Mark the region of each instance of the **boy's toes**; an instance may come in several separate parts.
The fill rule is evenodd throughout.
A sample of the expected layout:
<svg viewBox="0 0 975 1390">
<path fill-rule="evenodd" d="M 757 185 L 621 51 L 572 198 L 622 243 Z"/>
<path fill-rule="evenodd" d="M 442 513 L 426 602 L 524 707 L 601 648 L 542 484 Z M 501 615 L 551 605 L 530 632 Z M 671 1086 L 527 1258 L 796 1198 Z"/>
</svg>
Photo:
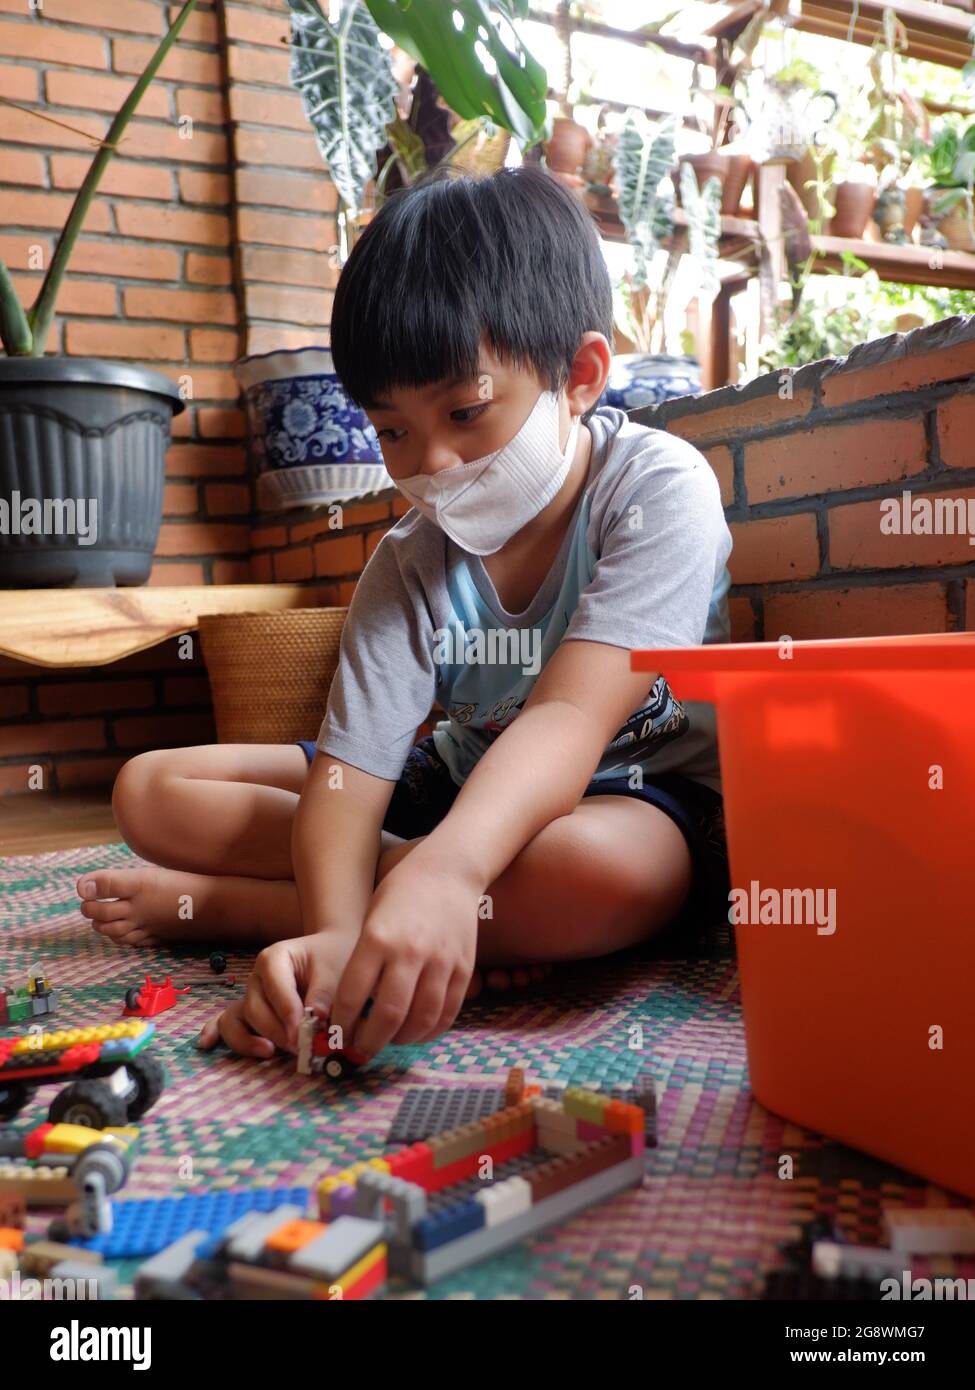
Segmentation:
<svg viewBox="0 0 975 1390">
<path fill-rule="evenodd" d="M 131 904 L 125 900 L 111 900 L 107 901 L 85 900 L 80 905 L 79 910 L 82 915 L 97 923 L 109 923 L 118 921 L 130 916 Z"/>
<path fill-rule="evenodd" d="M 505 991 L 511 989 L 511 975 L 508 971 L 496 968 L 491 970 L 487 975 L 485 983 L 489 989 L 499 991 Z"/>
</svg>

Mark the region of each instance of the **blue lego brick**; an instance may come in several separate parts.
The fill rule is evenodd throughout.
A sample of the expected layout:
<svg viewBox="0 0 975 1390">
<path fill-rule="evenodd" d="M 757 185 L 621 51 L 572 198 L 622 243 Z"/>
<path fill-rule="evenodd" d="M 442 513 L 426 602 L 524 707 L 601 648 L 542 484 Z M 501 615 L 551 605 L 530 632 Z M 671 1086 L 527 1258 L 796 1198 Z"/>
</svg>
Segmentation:
<svg viewBox="0 0 975 1390">
<path fill-rule="evenodd" d="M 233 1222 L 250 1211 L 267 1212 L 282 1204 L 295 1204 L 303 1211 L 308 1208 L 309 1188 L 268 1187 L 232 1192 L 218 1191 L 172 1198 L 117 1201 L 112 1204 L 113 1228 L 110 1233 L 88 1238 L 74 1237 L 69 1243 L 101 1253 L 105 1258 L 134 1258 L 155 1255 L 191 1231 L 204 1231 L 216 1238 Z"/>
<path fill-rule="evenodd" d="M 412 1227 L 413 1249 L 429 1251 L 482 1228 L 486 1220 L 486 1211 L 484 1205 L 469 1197 L 422 1219 Z"/>
</svg>

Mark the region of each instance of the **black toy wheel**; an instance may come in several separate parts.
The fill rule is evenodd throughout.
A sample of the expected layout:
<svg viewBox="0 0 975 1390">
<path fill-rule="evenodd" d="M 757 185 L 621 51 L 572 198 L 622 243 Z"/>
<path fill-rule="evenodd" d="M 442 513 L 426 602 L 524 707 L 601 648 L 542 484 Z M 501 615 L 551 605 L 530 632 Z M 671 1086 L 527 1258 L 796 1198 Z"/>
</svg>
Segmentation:
<svg viewBox="0 0 975 1390">
<path fill-rule="evenodd" d="M 129 1098 L 127 1105 L 127 1118 L 131 1121 L 135 1121 L 142 1117 L 160 1097 L 166 1085 L 166 1075 L 161 1063 L 153 1055 L 142 1053 L 126 1061 L 126 1069 L 136 1088 L 136 1093 Z"/>
<path fill-rule="evenodd" d="M 31 1088 L 24 1083 L 12 1082 L 0 1087 L 0 1119 L 10 1119 L 17 1115 L 27 1102 L 31 1093 Z"/>
<path fill-rule="evenodd" d="M 62 1123 L 75 1124 L 100 1129 L 125 1125 L 127 1110 L 125 1099 L 115 1093 L 106 1082 L 98 1080 L 81 1080 L 67 1087 L 56 1096 L 49 1109 L 48 1116 L 52 1124 Z"/>
<path fill-rule="evenodd" d="M 227 957 L 221 952 L 213 952 L 209 957 L 209 967 L 213 973 L 220 974 L 224 973 L 227 967 Z"/>
<path fill-rule="evenodd" d="M 339 1080 L 345 1077 L 349 1072 L 351 1068 L 346 1059 L 337 1056 L 329 1058 L 324 1064 L 323 1071 L 328 1077 L 334 1080 Z"/>
<path fill-rule="evenodd" d="M 132 987 L 125 992 L 125 1008 L 132 1010 L 136 1010 L 139 1006 L 141 991 L 141 987 Z"/>
</svg>

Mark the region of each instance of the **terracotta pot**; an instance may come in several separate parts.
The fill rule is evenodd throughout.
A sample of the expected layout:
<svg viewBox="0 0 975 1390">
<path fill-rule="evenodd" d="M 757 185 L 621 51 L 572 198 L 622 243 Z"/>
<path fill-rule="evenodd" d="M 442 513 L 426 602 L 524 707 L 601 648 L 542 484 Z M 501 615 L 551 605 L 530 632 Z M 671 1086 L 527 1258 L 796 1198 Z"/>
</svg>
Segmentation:
<svg viewBox="0 0 975 1390">
<path fill-rule="evenodd" d="M 953 205 L 947 213 L 934 221 L 937 229 L 944 237 L 949 249 L 970 252 L 975 252 L 975 240 L 973 240 L 969 226 L 965 201 L 962 199 Z M 931 201 L 936 201 L 938 196 L 944 194 L 945 189 L 937 189 Z"/>
<path fill-rule="evenodd" d="M 570 118 L 558 117 L 553 124 L 553 135 L 545 148 L 546 158 L 549 168 L 555 172 L 579 175 L 591 142 L 591 137 L 586 129 Z"/>
<path fill-rule="evenodd" d="M 852 239 L 862 239 L 876 199 L 876 188 L 870 184 L 845 181 L 833 186 L 830 199 L 836 207 L 836 212 L 828 227 L 828 235 Z"/>
<path fill-rule="evenodd" d="M 754 162 L 748 154 L 722 154 L 721 157 L 727 167 L 727 173 L 724 181 L 721 208 L 721 214 L 735 216 L 739 214 L 742 195 L 752 173 Z"/>
<path fill-rule="evenodd" d="M 677 194 L 678 205 L 682 205 L 680 195 L 680 165 L 685 162 L 690 163 L 695 171 L 700 191 L 708 178 L 713 175 L 718 178 L 722 186 L 722 202 L 723 204 L 725 183 L 730 171 L 728 158 L 714 151 L 681 156 L 672 174 Z"/>
<path fill-rule="evenodd" d="M 807 216 L 811 221 L 821 217 L 820 208 L 815 187 L 809 187 L 805 185 L 816 178 L 816 162 L 808 149 L 802 158 L 787 165 L 787 178 L 799 197 Z M 823 160 L 823 177 L 826 188 L 830 185 L 832 169 L 835 162 L 835 153 L 829 152 Z"/>
<path fill-rule="evenodd" d="M 905 203 L 904 226 L 905 233 L 910 237 L 913 230 L 916 225 L 924 206 L 926 190 L 916 187 L 905 188 Z"/>
</svg>

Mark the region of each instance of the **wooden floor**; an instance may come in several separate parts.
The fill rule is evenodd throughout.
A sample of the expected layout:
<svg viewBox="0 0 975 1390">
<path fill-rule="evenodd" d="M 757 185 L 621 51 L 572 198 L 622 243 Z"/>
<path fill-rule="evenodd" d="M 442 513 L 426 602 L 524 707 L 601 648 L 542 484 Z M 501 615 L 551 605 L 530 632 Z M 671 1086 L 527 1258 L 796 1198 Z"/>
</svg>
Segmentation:
<svg viewBox="0 0 975 1390">
<path fill-rule="evenodd" d="M 39 792 L 0 797 L 0 856 L 25 855 L 37 852 L 118 842 L 122 839 L 112 816 L 110 791 L 100 793 L 52 796 Z"/>
</svg>

